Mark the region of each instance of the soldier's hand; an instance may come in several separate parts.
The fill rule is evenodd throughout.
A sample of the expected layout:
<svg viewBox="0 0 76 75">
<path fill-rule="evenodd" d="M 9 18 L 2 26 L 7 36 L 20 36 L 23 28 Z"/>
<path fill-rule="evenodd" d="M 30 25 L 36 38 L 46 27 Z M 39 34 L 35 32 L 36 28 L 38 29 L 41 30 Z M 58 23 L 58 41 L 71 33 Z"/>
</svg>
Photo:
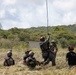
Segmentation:
<svg viewBox="0 0 76 75">
<path fill-rule="evenodd" d="M 50 35 L 48 32 L 47 35 Z"/>
</svg>

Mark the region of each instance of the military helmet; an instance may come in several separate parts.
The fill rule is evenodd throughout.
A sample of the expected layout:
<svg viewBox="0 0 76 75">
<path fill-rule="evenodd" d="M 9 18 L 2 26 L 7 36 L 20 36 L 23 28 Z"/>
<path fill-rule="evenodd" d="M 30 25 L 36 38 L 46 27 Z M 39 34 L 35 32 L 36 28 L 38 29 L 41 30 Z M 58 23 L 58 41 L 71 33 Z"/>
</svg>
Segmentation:
<svg viewBox="0 0 76 75">
<path fill-rule="evenodd" d="M 56 41 L 54 40 L 52 40 L 51 43 L 56 43 Z"/>
<path fill-rule="evenodd" d="M 70 46 L 69 45 L 68 50 L 74 50 L 74 46 Z"/>
<path fill-rule="evenodd" d="M 46 38 L 42 37 L 41 36 L 40 41 L 45 41 L 45 39 Z"/>
<path fill-rule="evenodd" d="M 11 57 L 12 56 L 12 52 L 10 51 L 8 51 L 7 54 L 8 57 Z"/>
<path fill-rule="evenodd" d="M 26 49 L 25 54 L 30 54 L 28 53 L 32 50 L 27 50 Z"/>
<path fill-rule="evenodd" d="M 34 52 L 30 51 L 29 54 L 30 56 L 34 56 Z"/>
</svg>

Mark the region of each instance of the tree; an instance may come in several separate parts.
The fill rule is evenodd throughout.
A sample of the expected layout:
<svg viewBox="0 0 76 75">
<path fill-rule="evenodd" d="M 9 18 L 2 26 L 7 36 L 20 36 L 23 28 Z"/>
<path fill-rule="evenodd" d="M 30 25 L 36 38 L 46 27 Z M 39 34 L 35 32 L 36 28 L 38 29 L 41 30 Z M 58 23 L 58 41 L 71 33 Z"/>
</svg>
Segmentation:
<svg viewBox="0 0 76 75">
<path fill-rule="evenodd" d="M 66 48 L 68 45 L 68 41 L 64 38 L 62 38 L 59 40 L 62 48 Z"/>
<path fill-rule="evenodd" d="M 21 42 L 22 41 L 28 41 L 29 39 L 29 34 L 27 32 L 21 31 L 19 35 L 18 36 Z"/>
<path fill-rule="evenodd" d="M 2 29 L 2 24 L 0 22 L 0 29 Z"/>
</svg>

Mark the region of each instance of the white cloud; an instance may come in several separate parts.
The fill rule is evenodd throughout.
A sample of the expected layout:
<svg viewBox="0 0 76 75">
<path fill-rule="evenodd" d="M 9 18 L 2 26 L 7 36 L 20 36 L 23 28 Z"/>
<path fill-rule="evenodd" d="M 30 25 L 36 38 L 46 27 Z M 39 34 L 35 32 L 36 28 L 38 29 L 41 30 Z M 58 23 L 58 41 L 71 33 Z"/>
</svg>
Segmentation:
<svg viewBox="0 0 76 75">
<path fill-rule="evenodd" d="M 16 0 L 4 0 L 3 4 L 5 5 L 9 5 L 17 3 L 16 2 Z"/>
<path fill-rule="evenodd" d="M 29 24 L 26 22 L 27 23 L 22 22 L 18 22 L 10 20 L 4 20 L 2 24 L 3 26 L 2 25 L 3 29 L 8 29 L 16 27 L 19 28 L 29 28 Z"/>
<path fill-rule="evenodd" d="M 74 13 L 70 12 L 68 13 L 66 13 L 63 18 L 63 23 L 68 24 L 74 23 L 76 21 L 76 17 Z"/>
<path fill-rule="evenodd" d="M 50 4 L 52 5 L 48 7 L 53 10 L 48 10 L 50 11 L 50 15 L 51 13 L 49 20 L 50 18 L 50 24 L 53 25 L 61 25 L 66 24 L 64 25 L 68 24 L 72 24 L 75 23 L 76 16 L 75 12 L 76 13 L 75 7 L 76 9 L 76 3 L 75 5 L 76 1 L 76 0 L 54 0 L 52 4 Z M 53 8 L 50 8 L 51 7 Z"/>
<path fill-rule="evenodd" d="M 69 11 L 75 8 L 76 6 L 75 2 L 76 4 L 76 0 L 57 0 L 53 2 L 53 4 L 57 9 L 65 11 Z"/>
<path fill-rule="evenodd" d="M 46 17 L 47 19 L 46 14 L 46 3 L 45 5 L 46 0 L 0 0 L 0 21 L 2 24 L 4 29 L 8 29 L 12 27 L 19 27 L 23 28 L 21 27 L 26 28 L 30 27 L 34 26 L 32 27 L 42 26 L 46 26 Z M 48 9 L 49 15 L 48 13 L 49 17 L 49 26 L 54 25 L 56 25 L 63 24 L 61 25 L 66 24 L 71 24 L 76 22 L 76 13 L 75 15 L 76 11 L 76 0 L 48 0 Z"/>
<path fill-rule="evenodd" d="M 2 10 L 0 12 L 0 18 L 4 18 L 5 16 L 5 12 L 6 11 Z"/>
<path fill-rule="evenodd" d="M 10 14 L 14 16 L 17 12 L 16 8 L 10 8 L 12 9 L 8 9 L 8 11 Z"/>
<path fill-rule="evenodd" d="M 45 0 L 46 1 L 42 0 L 17 0 L 18 2 L 18 4 L 23 5 L 38 5 L 36 6 L 41 5 L 45 2 L 47 1 Z"/>
<path fill-rule="evenodd" d="M 38 7 L 34 10 L 35 9 L 31 9 L 33 10 L 25 8 L 25 10 L 21 9 L 19 9 L 20 14 L 19 12 L 20 17 L 19 15 L 19 17 L 22 22 L 24 22 L 25 21 L 26 23 L 27 21 L 30 26 L 31 28 L 31 26 L 35 26 L 36 28 L 36 24 L 37 26 L 40 25 L 38 26 L 42 25 L 43 22 L 43 24 L 47 22 L 45 22 L 46 20 L 46 13 L 45 9 L 46 11 L 45 5 L 43 5 Z M 44 18 L 45 18 L 45 19 L 44 20 Z M 37 22 L 38 22 L 39 23 L 37 23 Z"/>
</svg>

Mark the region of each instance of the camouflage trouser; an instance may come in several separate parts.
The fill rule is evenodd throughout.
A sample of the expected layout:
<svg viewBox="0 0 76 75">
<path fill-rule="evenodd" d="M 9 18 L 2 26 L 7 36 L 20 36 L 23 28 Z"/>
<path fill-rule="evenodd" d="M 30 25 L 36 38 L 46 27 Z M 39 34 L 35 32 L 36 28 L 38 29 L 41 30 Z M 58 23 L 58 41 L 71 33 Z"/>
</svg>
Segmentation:
<svg viewBox="0 0 76 75">
<path fill-rule="evenodd" d="M 55 66 L 56 65 L 55 60 L 55 55 L 50 52 L 49 51 L 49 55 L 47 59 L 44 63 L 44 65 L 48 64 L 51 60 L 52 63 L 52 66 Z"/>
<path fill-rule="evenodd" d="M 42 56 L 44 60 L 44 62 L 48 59 L 49 55 L 49 52 L 47 51 L 43 51 L 42 54 Z"/>
</svg>

